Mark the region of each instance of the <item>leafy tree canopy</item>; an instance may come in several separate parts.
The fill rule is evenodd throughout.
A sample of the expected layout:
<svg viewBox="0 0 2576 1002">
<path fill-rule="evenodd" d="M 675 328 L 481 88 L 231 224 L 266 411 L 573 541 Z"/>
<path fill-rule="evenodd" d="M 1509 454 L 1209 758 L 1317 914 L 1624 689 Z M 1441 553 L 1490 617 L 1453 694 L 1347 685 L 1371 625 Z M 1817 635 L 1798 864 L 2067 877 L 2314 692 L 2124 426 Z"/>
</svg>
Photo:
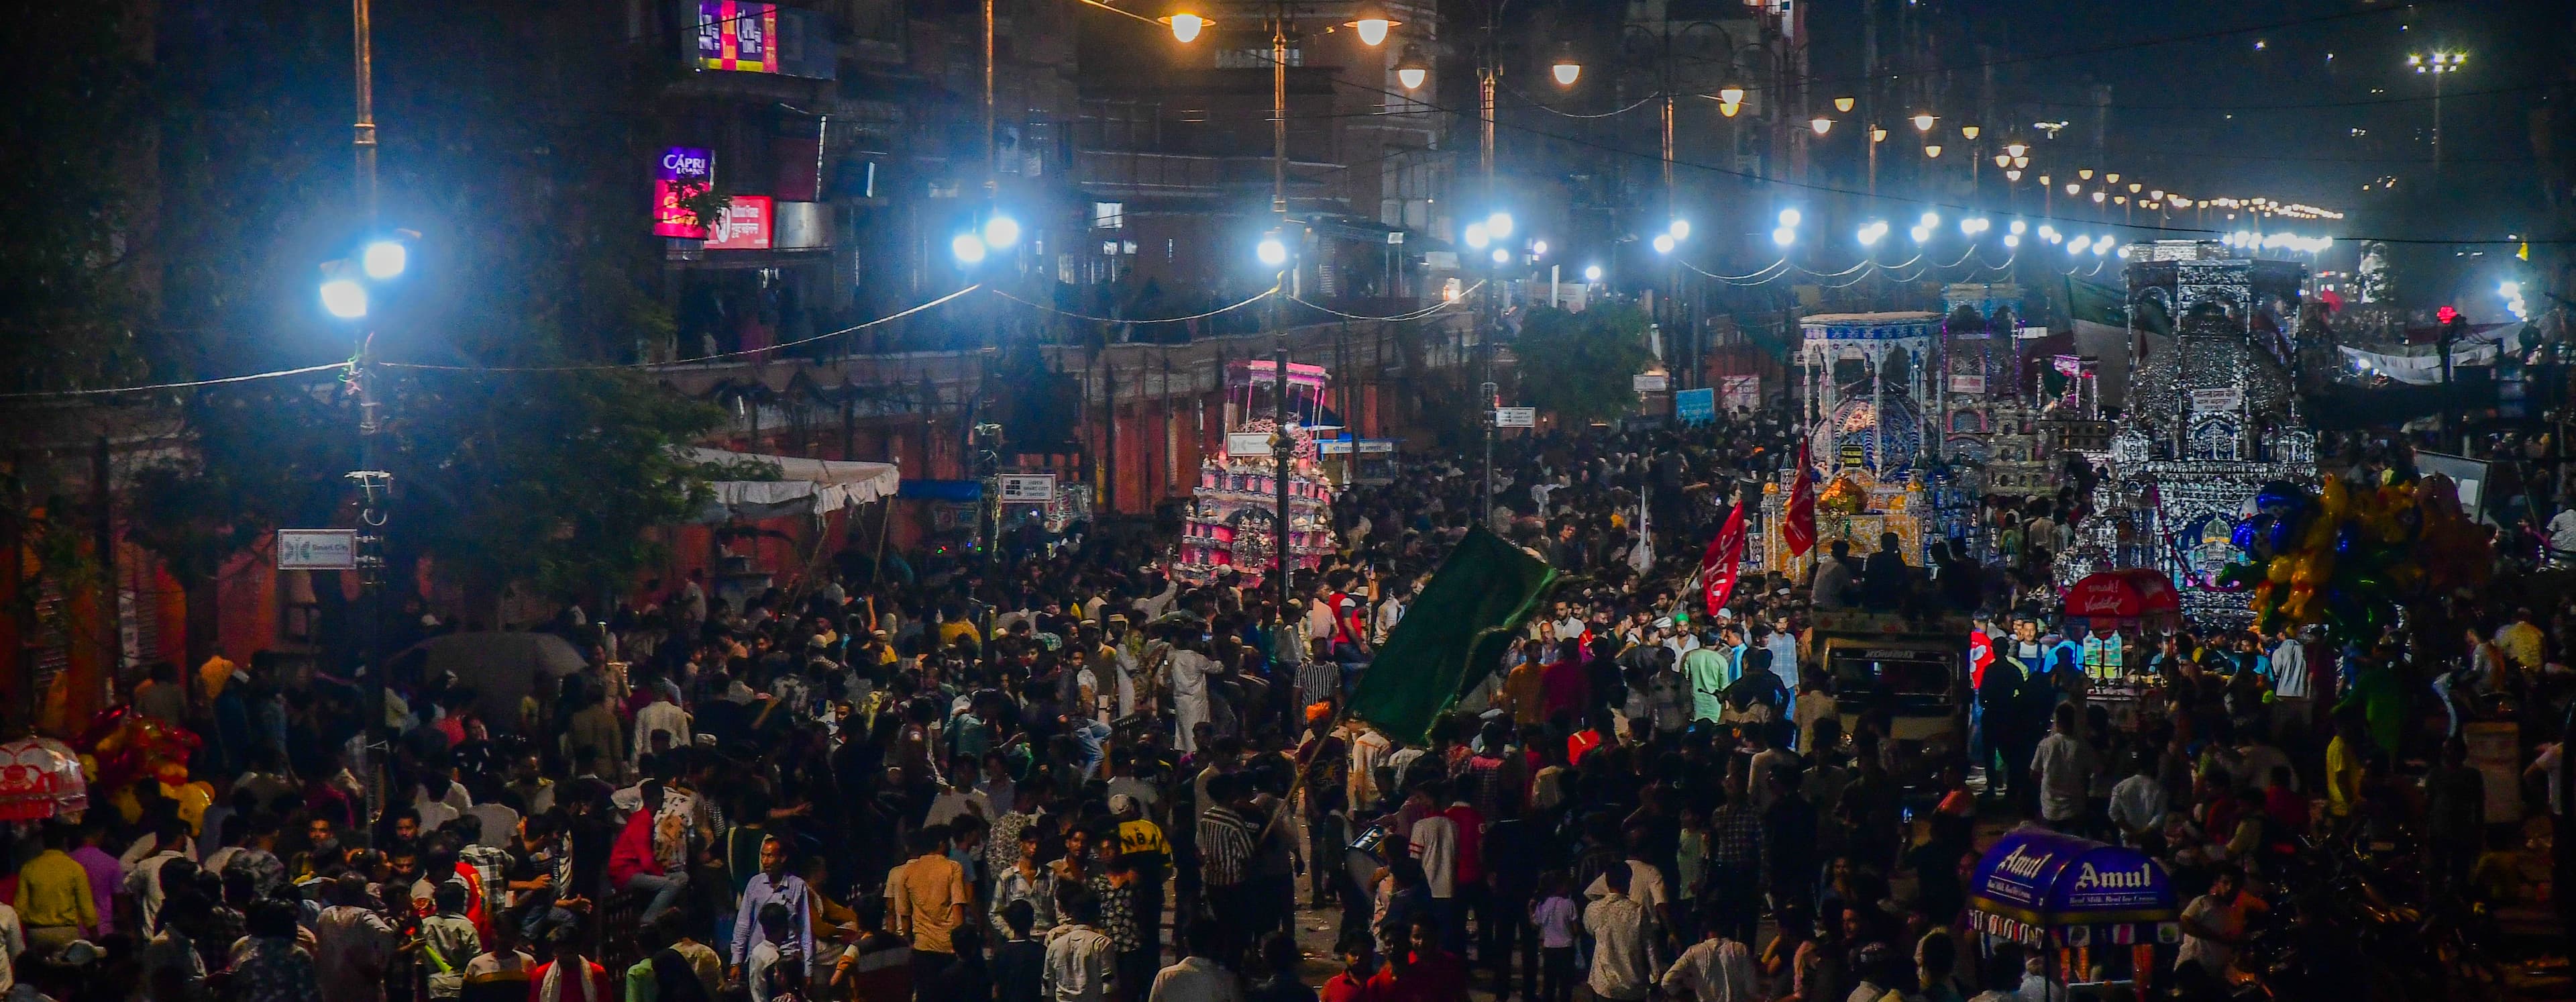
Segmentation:
<svg viewBox="0 0 2576 1002">
<path fill-rule="evenodd" d="M 1571 425 L 1615 420 L 1632 412 L 1639 403 L 1631 379 L 1654 360 L 1647 339 L 1649 321 L 1644 313 L 1631 305 L 1607 303 L 1576 313 L 1549 307 L 1533 307 L 1524 318 L 1517 338 L 1511 345 L 1517 364 L 1521 399 Z"/>
</svg>

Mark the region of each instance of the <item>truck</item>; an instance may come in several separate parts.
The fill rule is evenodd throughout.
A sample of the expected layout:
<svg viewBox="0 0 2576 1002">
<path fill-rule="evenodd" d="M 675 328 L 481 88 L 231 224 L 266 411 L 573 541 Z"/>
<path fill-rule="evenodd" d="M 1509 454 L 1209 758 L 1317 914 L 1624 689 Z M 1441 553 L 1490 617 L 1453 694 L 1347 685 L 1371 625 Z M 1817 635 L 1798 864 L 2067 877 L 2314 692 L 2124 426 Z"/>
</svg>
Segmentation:
<svg viewBox="0 0 2576 1002">
<path fill-rule="evenodd" d="M 1816 613 L 1804 657 L 1830 678 L 1844 734 L 1856 734 L 1865 721 L 1877 723 L 1894 745 L 1887 751 L 1892 773 L 1911 794 L 1926 792 L 1937 798 L 1939 775 L 1944 766 L 1966 764 L 1969 710 L 1973 695 L 1968 684 L 1966 661 L 1973 625 L 1966 613 L 1941 611 L 1913 614 L 1859 610 L 1829 610 Z"/>
</svg>

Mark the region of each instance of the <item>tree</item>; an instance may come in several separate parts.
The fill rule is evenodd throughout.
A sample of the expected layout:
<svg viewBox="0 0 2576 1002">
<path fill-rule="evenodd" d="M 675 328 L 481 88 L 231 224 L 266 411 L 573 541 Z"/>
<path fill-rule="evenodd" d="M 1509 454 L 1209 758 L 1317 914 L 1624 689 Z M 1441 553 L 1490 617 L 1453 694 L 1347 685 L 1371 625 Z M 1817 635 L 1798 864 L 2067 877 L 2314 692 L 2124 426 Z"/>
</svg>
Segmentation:
<svg viewBox="0 0 2576 1002">
<path fill-rule="evenodd" d="M 359 207 L 348 152 L 346 50 L 346 12 L 270 0 L 237 0 L 247 11 L 177 52 L 163 70 L 173 90 L 162 120 L 171 222 L 164 232 L 170 326 L 191 331 L 196 371 L 219 375 L 344 358 L 363 333 L 375 346 L 374 391 L 384 406 L 377 464 L 396 478 L 387 554 L 396 569 L 430 557 L 439 574 L 485 594 L 516 581 L 559 596 L 621 585 L 657 556 L 646 530 L 694 519 L 711 500 L 708 481 L 776 475 L 689 462 L 681 450 L 721 427 L 720 409 L 676 396 L 635 370 L 502 371 L 630 361 L 672 332 L 671 314 L 656 294 L 665 248 L 651 233 L 643 174 L 663 136 L 669 84 L 683 76 L 673 12 L 656 12 L 647 35 L 626 43 L 628 7 L 595 0 L 531 7 L 492 0 L 378 11 L 376 100 L 382 140 L 380 213 L 372 223 Z M 331 374 L 201 390 L 184 400 L 190 454 L 144 471 L 132 533 L 193 585 L 277 526 L 354 525 L 348 471 L 356 468 L 356 403 Z M 314 298 L 319 263 L 349 254 L 367 235 L 396 227 L 420 233 L 409 273 L 379 293 L 363 330 L 322 315 Z"/>
<path fill-rule="evenodd" d="M 43 391 L 111 385 L 144 372 L 149 341 L 146 243 L 150 226 L 151 146 L 131 122 L 147 115 L 153 101 L 146 76 L 149 32 L 134 24 L 139 5 L 104 3 L 43 5 L 15 12 L 16 29 L 25 38 L 41 40 L 0 72 L 12 95 L 0 112 L 0 136 L 6 136 L 5 169 L 0 169 L 0 196 L 11 208 L 13 238 L 0 243 L 0 391 Z"/>
<path fill-rule="evenodd" d="M 1521 398 L 1533 407 L 1555 414 L 1560 421 L 1575 426 L 1613 420 L 1631 413 L 1639 402 L 1631 379 L 1654 360 L 1647 341 L 1648 320 L 1643 312 L 1627 304 L 1601 304 L 1578 314 L 1550 307 L 1534 307 L 1524 316 L 1518 336 L 1510 345 L 1517 361 Z"/>
</svg>

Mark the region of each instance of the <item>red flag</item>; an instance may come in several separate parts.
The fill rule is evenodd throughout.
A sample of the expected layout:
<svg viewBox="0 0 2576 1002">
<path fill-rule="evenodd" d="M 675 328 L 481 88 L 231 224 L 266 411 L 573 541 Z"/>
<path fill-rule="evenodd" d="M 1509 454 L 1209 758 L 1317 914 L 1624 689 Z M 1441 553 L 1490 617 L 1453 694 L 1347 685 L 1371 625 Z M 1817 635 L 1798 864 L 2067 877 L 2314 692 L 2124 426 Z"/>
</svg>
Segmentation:
<svg viewBox="0 0 2576 1002">
<path fill-rule="evenodd" d="M 1737 583 L 1747 539 L 1746 515 L 1743 505 L 1739 499 L 1704 555 L 1700 576 L 1707 615 L 1714 617 L 1725 604 Z"/>
<path fill-rule="evenodd" d="M 1814 546 L 1817 533 L 1815 517 L 1816 491 L 1809 464 L 1808 444 L 1802 440 L 1796 463 L 1796 470 L 1781 529 L 1784 541 L 1792 557 L 1802 556 Z"/>
</svg>

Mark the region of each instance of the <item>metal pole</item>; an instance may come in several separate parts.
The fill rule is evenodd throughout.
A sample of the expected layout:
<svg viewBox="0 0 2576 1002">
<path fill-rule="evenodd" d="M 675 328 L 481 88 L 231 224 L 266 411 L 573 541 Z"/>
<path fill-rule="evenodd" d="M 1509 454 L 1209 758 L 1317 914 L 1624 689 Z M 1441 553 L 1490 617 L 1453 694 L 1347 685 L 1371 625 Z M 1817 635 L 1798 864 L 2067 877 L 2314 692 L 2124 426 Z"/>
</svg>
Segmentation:
<svg viewBox="0 0 2576 1002">
<path fill-rule="evenodd" d="M 1273 22 L 1272 55 L 1273 70 L 1274 192 L 1272 211 L 1284 219 L 1289 209 L 1285 191 L 1285 168 L 1287 153 L 1286 89 L 1288 10 L 1283 1 Z M 1284 391 L 1285 369 L 1280 374 Z M 1276 302 L 1274 298 L 1273 311 L 1276 315 Z"/>
<path fill-rule="evenodd" d="M 377 214 L 376 155 L 376 128 L 372 113 L 372 56 L 370 0 L 353 0 L 353 22 L 355 49 L 355 117 L 353 142 L 361 206 L 364 217 L 372 224 Z"/>
<path fill-rule="evenodd" d="M 376 470 L 375 436 L 380 426 L 372 384 L 371 359 L 372 330 L 361 335 L 351 365 L 351 379 L 360 404 L 358 471 L 351 475 L 361 489 L 359 568 L 362 588 L 358 645 L 365 666 L 361 679 L 361 713 L 356 768 L 365 779 L 366 838 L 372 841 L 373 821 L 384 811 L 386 778 L 375 739 L 385 720 L 384 670 L 381 634 L 384 553 L 382 530 L 388 514 L 376 507 L 380 490 L 389 505 L 391 477 Z M 355 111 L 353 146 L 361 213 L 369 228 L 376 222 L 378 210 L 376 127 L 372 111 L 372 36 L 370 0 L 353 0 Z"/>
<path fill-rule="evenodd" d="M 2442 66 L 2438 63 L 2439 53 L 2436 57 L 2437 61 L 2432 73 L 2433 85 L 2432 172 L 2434 177 L 2438 182 L 2441 172 L 2442 149 L 2441 138 L 2441 111 L 2443 80 Z"/>
<path fill-rule="evenodd" d="M 988 202 L 997 195 L 998 178 L 996 135 L 995 60 L 995 0 L 982 0 L 983 60 L 982 72 L 983 150 L 985 165 L 985 192 Z"/>
<path fill-rule="evenodd" d="M 1497 70 L 1492 64 L 1489 52 L 1485 65 L 1480 67 L 1480 159 L 1481 175 L 1488 201 L 1493 198 L 1493 178 L 1494 172 Z"/>
<path fill-rule="evenodd" d="M 1498 389 L 1493 372 L 1493 341 L 1497 326 L 1495 310 L 1499 268 L 1489 268 L 1481 313 L 1482 322 L 1478 345 L 1478 353 L 1481 376 L 1479 404 L 1483 435 L 1482 501 L 1474 519 L 1476 525 L 1488 524 L 1494 505 L 1494 455 L 1497 419 Z"/>
</svg>

